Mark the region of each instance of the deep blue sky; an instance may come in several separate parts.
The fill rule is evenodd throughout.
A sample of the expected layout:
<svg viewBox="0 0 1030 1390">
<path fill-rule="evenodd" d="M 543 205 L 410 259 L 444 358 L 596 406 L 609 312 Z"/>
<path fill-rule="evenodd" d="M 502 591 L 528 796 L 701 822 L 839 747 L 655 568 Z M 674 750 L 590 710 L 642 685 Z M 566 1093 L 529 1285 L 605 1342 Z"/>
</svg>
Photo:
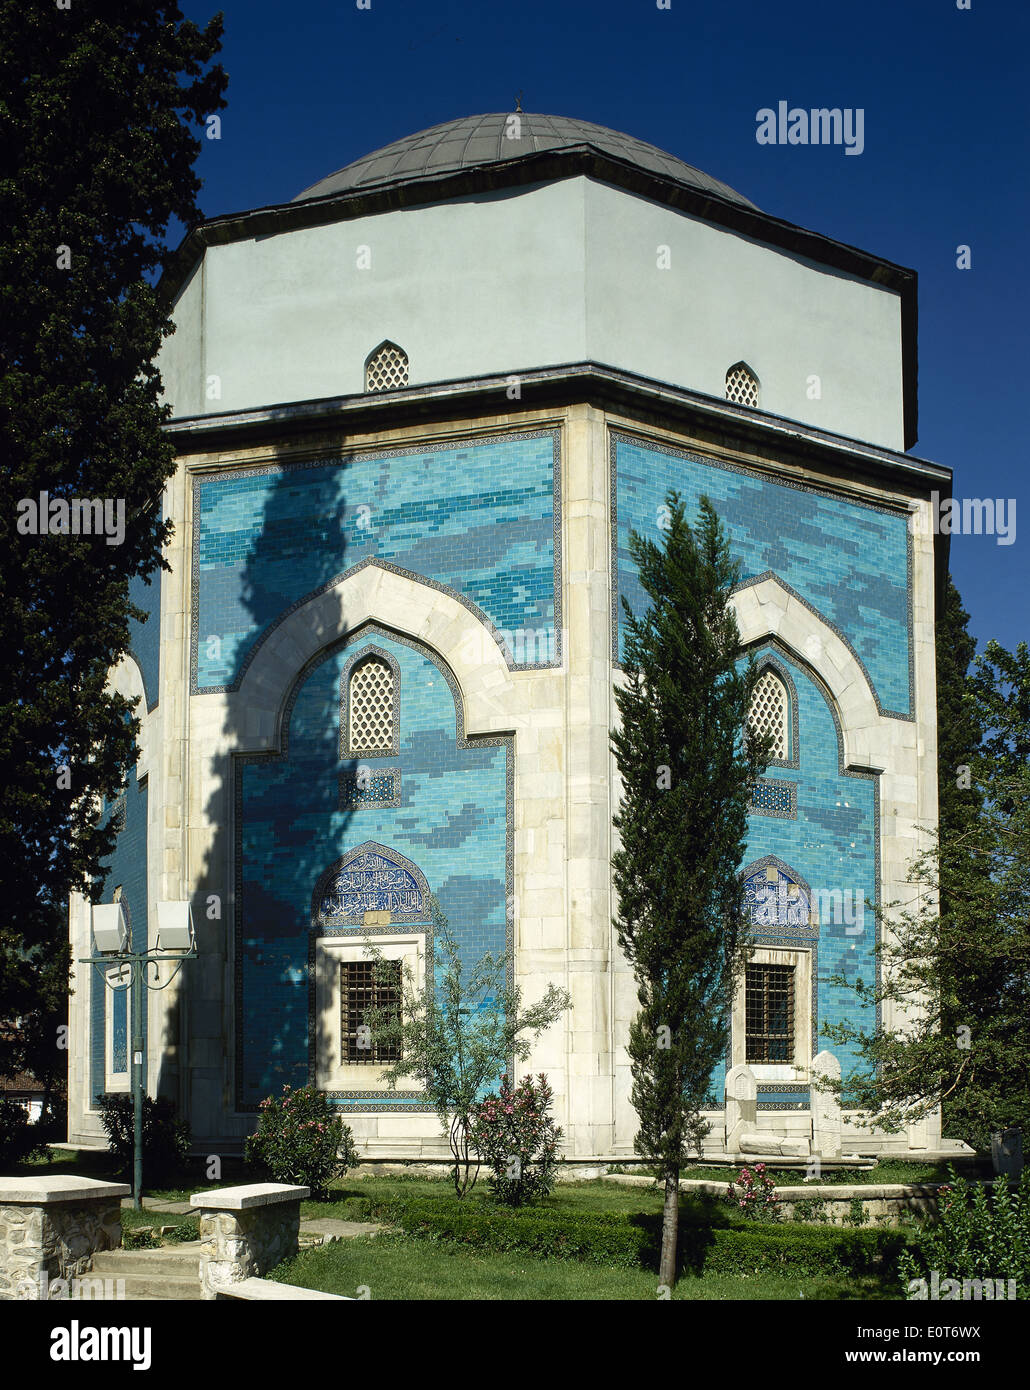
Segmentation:
<svg viewBox="0 0 1030 1390">
<path fill-rule="evenodd" d="M 1000 547 L 993 536 L 952 536 L 952 569 L 981 645 L 993 636 L 1009 648 L 1028 637 L 1030 514 L 1024 417 L 1030 392 L 1030 359 L 1026 329 L 1028 300 L 1030 6 L 1023 0 L 971 0 L 971 11 L 959 11 L 954 0 L 679 0 L 663 11 L 651 0 L 377 0 L 365 11 L 350 0 L 211 0 L 179 0 L 186 14 L 199 22 L 222 8 L 226 29 L 222 59 L 230 80 L 220 142 L 206 141 L 198 171 L 206 182 L 199 202 L 206 216 L 284 201 L 329 172 L 404 135 L 466 114 L 511 110 L 521 89 L 523 109 L 589 119 L 649 141 L 722 179 L 771 213 L 917 270 L 919 277 L 920 431 L 914 453 L 954 469 L 954 495 L 1017 499 L 1016 542 Z M 841 147 L 758 146 L 755 112 L 782 99 L 800 107 L 864 108 L 865 152 L 846 157 Z M 957 270 L 955 247 L 972 247 L 972 270 Z"/>
</svg>

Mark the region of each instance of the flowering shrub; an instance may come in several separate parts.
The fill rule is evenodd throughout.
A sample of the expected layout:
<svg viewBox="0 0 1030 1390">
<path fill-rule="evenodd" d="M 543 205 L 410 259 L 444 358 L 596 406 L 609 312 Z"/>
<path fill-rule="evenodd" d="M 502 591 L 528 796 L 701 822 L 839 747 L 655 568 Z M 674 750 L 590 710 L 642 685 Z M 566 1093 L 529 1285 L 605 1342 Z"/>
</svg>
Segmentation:
<svg viewBox="0 0 1030 1390">
<path fill-rule="evenodd" d="M 752 1169 L 743 1166 L 738 1179 L 739 1187 L 731 1181 L 727 1189 L 727 1199 L 734 1202 L 746 1217 L 753 1219 L 775 1219 L 779 1214 L 779 1200 L 775 1195 L 775 1182 L 767 1175 L 765 1163 L 756 1163 Z"/>
<path fill-rule="evenodd" d="M 553 1093 L 543 1073 L 537 1078 L 527 1077 L 514 1089 L 506 1075 L 502 1076 L 498 1093 L 487 1096 L 475 1109 L 470 1128 L 471 1144 L 492 1170 L 490 1185 L 497 1199 L 509 1206 L 520 1206 L 536 1197 L 546 1195 L 553 1189 L 556 1168 L 560 1160 L 558 1145 L 563 1133 L 549 1114 Z"/>
<path fill-rule="evenodd" d="M 359 1162 L 351 1133 L 326 1095 L 311 1086 L 296 1091 L 285 1085 L 281 1099 L 268 1098 L 261 1102 L 257 1132 L 246 1140 L 246 1160 L 264 1172 L 272 1181 L 308 1186 L 314 1198 L 327 1197 L 330 1181 Z"/>
</svg>

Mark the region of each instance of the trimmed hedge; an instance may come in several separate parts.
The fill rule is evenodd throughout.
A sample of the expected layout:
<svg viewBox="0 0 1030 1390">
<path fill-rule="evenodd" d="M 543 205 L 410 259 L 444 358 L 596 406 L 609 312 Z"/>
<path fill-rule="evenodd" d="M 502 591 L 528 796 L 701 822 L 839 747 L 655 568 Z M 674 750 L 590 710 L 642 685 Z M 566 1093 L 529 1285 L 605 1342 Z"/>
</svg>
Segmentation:
<svg viewBox="0 0 1030 1390">
<path fill-rule="evenodd" d="M 364 1216 L 393 1222 L 410 1234 L 484 1251 L 524 1253 L 550 1259 L 572 1259 L 619 1268 L 656 1268 L 660 1251 L 661 1214 L 572 1213 L 537 1207 L 511 1211 L 440 1198 L 390 1199 L 363 1199 L 360 1206 Z M 691 1273 L 787 1273 L 800 1276 L 882 1274 L 891 1271 L 907 1239 L 900 1231 L 881 1228 L 858 1230 L 773 1223 L 711 1224 L 720 1216 L 686 1209 L 681 1214 L 678 1265 Z"/>
</svg>

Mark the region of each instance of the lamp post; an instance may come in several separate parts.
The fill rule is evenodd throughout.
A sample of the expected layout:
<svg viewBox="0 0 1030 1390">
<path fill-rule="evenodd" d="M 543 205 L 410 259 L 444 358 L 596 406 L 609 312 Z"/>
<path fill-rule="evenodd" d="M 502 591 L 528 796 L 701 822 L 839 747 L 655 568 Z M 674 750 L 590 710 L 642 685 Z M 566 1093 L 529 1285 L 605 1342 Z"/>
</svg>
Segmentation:
<svg viewBox="0 0 1030 1390">
<path fill-rule="evenodd" d="M 133 1207 L 138 1210 L 142 1205 L 142 1126 L 144 1079 L 143 1003 L 145 990 L 164 990 L 175 979 L 183 962 L 197 956 L 191 909 L 188 902 L 157 902 L 158 929 L 157 949 L 140 951 L 126 950 L 129 932 L 121 902 L 92 905 L 92 918 L 95 953 L 79 961 L 96 967 L 119 966 L 118 985 L 112 984 L 104 971 L 101 978 L 112 988 L 123 987 L 126 967 L 130 973 L 132 1036 L 131 1076 L 134 1130 L 133 1153 Z M 153 964 L 157 970 L 164 961 L 175 962 L 176 966 L 166 981 L 150 983 L 147 978 L 148 967 Z"/>
</svg>

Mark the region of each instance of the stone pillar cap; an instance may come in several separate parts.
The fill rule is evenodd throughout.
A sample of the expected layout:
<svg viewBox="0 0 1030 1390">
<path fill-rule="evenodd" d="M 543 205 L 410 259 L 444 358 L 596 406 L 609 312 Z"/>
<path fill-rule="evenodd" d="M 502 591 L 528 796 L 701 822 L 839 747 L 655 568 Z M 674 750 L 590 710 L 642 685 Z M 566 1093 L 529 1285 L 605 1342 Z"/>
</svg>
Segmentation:
<svg viewBox="0 0 1030 1390">
<path fill-rule="evenodd" d="M 24 1204 L 39 1205 L 102 1198 L 120 1198 L 131 1194 L 131 1187 L 127 1185 L 72 1175 L 49 1175 L 37 1177 L 0 1177 L 0 1204 Z"/>
<path fill-rule="evenodd" d="M 211 1210 L 239 1210 L 307 1199 L 310 1194 L 310 1187 L 271 1183 L 236 1186 L 191 1194 L 190 1206 Z"/>
</svg>

